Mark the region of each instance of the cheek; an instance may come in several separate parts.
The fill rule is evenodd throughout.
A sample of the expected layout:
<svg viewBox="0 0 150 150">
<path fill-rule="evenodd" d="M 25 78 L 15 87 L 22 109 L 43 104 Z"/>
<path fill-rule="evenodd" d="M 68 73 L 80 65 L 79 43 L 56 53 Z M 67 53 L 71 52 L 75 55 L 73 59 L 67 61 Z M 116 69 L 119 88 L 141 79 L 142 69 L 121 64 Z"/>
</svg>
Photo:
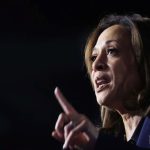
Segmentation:
<svg viewBox="0 0 150 150">
<path fill-rule="evenodd" d="M 128 67 L 126 65 L 125 66 L 123 62 L 119 61 L 118 61 L 115 63 L 114 64 L 112 67 L 112 77 L 114 81 L 114 84 L 116 85 L 120 84 L 118 85 L 122 86 L 122 83 L 123 85 L 128 75 Z"/>
<path fill-rule="evenodd" d="M 93 85 L 94 81 L 93 83 L 94 79 L 94 75 L 93 70 L 90 75 L 90 79 Z"/>
<path fill-rule="evenodd" d="M 92 71 L 90 75 L 90 79 L 93 89 L 95 87 L 94 80 L 94 72 Z"/>
<path fill-rule="evenodd" d="M 120 94 L 125 94 L 127 97 L 127 93 L 133 92 L 135 87 L 136 88 L 137 88 L 136 86 L 137 78 L 137 74 L 138 74 L 135 69 L 135 65 L 133 69 L 132 65 L 128 65 L 128 63 L 120 62 L 118 63 L 113 66 L 113 71 L 114 83 L 113 87 L 114 86 L 117 92 L 118 90 Z"/>
</svg>

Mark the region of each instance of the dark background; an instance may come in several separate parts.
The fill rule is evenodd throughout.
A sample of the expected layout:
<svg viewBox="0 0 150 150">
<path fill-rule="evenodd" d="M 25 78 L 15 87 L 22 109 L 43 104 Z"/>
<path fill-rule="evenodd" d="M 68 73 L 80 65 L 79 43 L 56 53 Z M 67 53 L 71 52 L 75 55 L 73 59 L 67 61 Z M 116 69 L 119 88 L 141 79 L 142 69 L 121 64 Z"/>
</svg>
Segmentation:
<svg viewBox="0 0 150 150">
<path fill-rule="evenodd" d="M 89 34 L 98 22 L 100 17 L 105 14 L 114 13 L 129 13 L 133 12 L 142 14 L 148 16 L 150 15 L 149 7 L 149 3 L 147 0 L 133 2 L 133 4 L 129 1 L 115 1 L 101 0 L 97 1 L 91 0 L 92 1 L 73 0 L 67 1 L 55 0 L 6 0 L 0 2 L 0 149 L 3 150 L 41 150 L 61 149 L 62 145 L 51 137 L 51 133 L 54 127 L 58 114 L 62 111 L 53 94 L 55 86 L 59 86 L 67 98 L 79 112 L 86 114 L 95 124 L 97 122 L 99 114 L 94 94 L 90 85 L 83 63 L 83 51 L 86 40 Z"/>
</svg>

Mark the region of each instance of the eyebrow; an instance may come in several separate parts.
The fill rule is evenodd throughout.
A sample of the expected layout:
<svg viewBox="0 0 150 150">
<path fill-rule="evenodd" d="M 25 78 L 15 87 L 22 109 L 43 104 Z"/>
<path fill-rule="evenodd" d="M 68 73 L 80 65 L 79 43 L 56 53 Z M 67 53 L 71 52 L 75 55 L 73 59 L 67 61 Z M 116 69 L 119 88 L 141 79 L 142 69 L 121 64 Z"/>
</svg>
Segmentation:
<svg viewBox="0 0 150 150">
<path fill-rule="evenodd" d="M 107 45 L 112 42 L 114 42 L 118 43 L 118 41 L 116 40 L 108 40 L 108 42 L 107 40 L 105 44 Z M 92 51 L 96 51 L 97 49 L 95 46 Z"/>
<path fill-rule="evenodd" d="M 106 41 L 106 44 L 110 44 L 108 43 L 114 42 L 118 43 L 118 40 L 110 40 Z"/>
</svg>

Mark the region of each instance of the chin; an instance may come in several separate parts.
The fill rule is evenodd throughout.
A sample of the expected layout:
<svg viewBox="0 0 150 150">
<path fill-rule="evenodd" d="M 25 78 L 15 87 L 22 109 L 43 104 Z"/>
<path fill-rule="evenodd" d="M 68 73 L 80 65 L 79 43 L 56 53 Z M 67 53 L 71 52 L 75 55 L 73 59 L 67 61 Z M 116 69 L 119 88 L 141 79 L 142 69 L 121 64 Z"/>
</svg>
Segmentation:
<svg viewBox="0 0 150 150">
<path fill-rule="evenodd" d="M 110 101 L 106 98 L 101 96 L 97 96 L 97 103 L 101 106 L 108 106 L 109 102 Z"/>
<path fill-rule="evenodd" d="M 111 99 L 112 100 L 111 96 L 112 97 L 111 95 L 113 94 L 111 94 L 112 92 L 110 85 L 111 84 L 107 84 L 107 86 L 106 86 L 101 90 L 102 89 L 98 90 L 100 89 L 95 89 L 95 96 L 96 94 L 97 103 L 101 106 L 108 106 L 112 103 Z"/>
<path fill-rule="evenodd" d="M 103 92 L 97 93 L 96 95 L 97 103 L 101 106 L 108 106 L 109 107 L 112 102 L 112 101 L 109 94 L 107 94 L 109 93 L 105 91 Z"/>
</svg>

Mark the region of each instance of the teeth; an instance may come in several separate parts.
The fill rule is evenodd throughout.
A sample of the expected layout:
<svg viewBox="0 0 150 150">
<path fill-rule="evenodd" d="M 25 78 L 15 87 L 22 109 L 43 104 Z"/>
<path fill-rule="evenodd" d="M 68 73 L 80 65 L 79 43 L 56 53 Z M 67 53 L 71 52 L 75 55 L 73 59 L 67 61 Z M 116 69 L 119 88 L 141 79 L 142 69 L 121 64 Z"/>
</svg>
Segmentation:
<svg viewBox="0 0 150 150">
<path fill-rule="evenodd" d="M 97 86 L 101 86 L 100 85 L 108 83 L 106 80 L 99 80 L 96 82 Z"/>
<path fill-rule="evenodd" d="M 98 92 L 102 91 L 104 88 L 108 86 L 108 84 L 101 84 L 100 86 L 99 84 L 96 90 Z"/>
<path fill-rule="evenodd" d="M 105 86 L 106 88 L 109 84 L 110 80 L 108 76 L 106 75 L 100 75 L 102 76 L 97 76 L 95 80 L 96 87 L 96 91 L 99 92 L 103 90 L 104 88 L 105 90 Z"/>
<path fill-rule="evenodd" d="M 99 88 L 103 88 L 101 87 L 105 86 L 104 82 L 103 84 L 100 84 L 96 87 Z"/>
<path fill-rule="evenodd" d="M 96 83 L 95 81 L 96 85 L 96 91 L 99 93 L 100 92 L 108 86 L 110 81 L 108 81 L 110 80 L 105 77 L 100 77 L 102 78 L 97 78 Z"/>
<path fill-rule="evenodd" d="M 97 84 L 101 84 L 106 83 L 106 80 L 99 80 L 98 79 Z"/>
</svg>

